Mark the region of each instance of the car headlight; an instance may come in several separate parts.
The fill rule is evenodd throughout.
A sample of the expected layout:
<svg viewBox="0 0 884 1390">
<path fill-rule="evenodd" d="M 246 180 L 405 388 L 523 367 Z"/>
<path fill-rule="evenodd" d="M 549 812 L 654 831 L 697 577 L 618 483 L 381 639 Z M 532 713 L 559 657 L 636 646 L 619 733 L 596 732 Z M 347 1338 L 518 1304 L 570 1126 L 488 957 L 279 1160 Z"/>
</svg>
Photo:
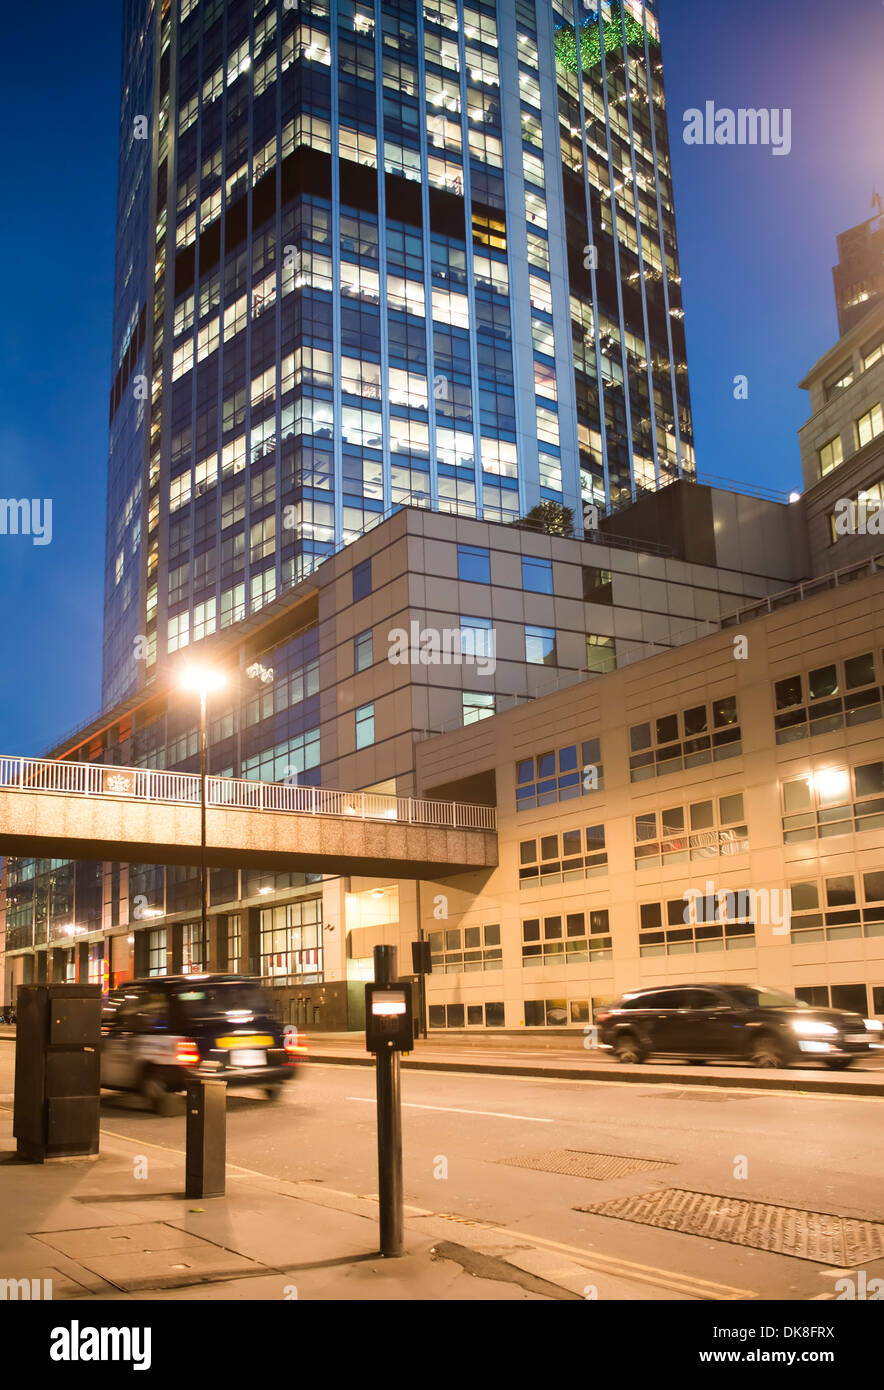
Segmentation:
<svg viewBox="0 0 884 1390">
<path fill-rule="evenodd" d="M 880 1020 L 866 1018 L 864 1021 L 865 1028 L 870 1031 L 881 1032 L 884 1026 Z"/>
<path fill-rule="evenodd" d="M 799 1020 L 795 1019 L 792 1024 L 793 1031 L 800 1036 L 811 1037 L 833 1036 L 837 1035 L 838 1029 L 831 1024 L 823 1022 L 810 1020 Z"/>
</svg>

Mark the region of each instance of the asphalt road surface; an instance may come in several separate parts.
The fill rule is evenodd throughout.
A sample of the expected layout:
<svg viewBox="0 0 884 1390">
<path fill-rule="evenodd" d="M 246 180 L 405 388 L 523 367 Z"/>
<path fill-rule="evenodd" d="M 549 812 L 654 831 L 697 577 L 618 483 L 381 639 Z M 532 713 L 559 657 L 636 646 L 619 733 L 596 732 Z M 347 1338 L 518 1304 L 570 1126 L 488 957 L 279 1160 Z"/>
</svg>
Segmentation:
<svg viewBox="0 0 884 1390">
<path fill-rule="evenodd" d="M 739 1091 L 722 1085 L 689 1090 L 676 1083 L 650 1086 L 415 1071 L 402 1077 L 405 1199 L 408 1205 L 452 1218 L 452 1240 L 463 1221 L 501 1226 L 567 1248 L 593 1252 L 611 1272 L 603 1297 L 617 1296 L 617 1270 L 647 1271 L 648 1298 L 752 1296 L 798 1300 L 834 1297 L 836 1280 L 860 1265 L 820 1258 L 820 1247 L 810 1248 L 810 1259 L 708 1237 L 723 1197 L 790 1210 L 784 1213 L 755 1208 L 740 1225 L 753 1241 L 772 1229 L 804 1231 L 818 1213 L 884 1223 L 884 1198 L 881 1181 L 884 1099 Z M 374 1075 L 368 1068 L 310 1061 L 274 1104 L 257 1092 L 233 1092 L 228 1099 L 228 1163 L 282 1179 L 314 1182 L 362 1196 L 378 1193 Z M 691 1234 L 575 1208 L 665 1188 L 709 1194 L 710 1226 Z M 103 1093 L 101 1129 L 183 1154 L 185 1133 L 183 1112 L 163 1118 L 145 1110 L 139 1097 Z M 662 1166 L 592 1178 L 573 1173 L 588 1155 L 655 1161 Z M 867 1233 L 877 1257 L 860 1260 L 868 1279 L 884 1276 L 884 1224 Z M 13 1088 L 14 1044 L 0 1045 L 0 1096 L 8 1106 Z M 543 1165 L 514 1167 L 513 1160 Z"/>
</svg>

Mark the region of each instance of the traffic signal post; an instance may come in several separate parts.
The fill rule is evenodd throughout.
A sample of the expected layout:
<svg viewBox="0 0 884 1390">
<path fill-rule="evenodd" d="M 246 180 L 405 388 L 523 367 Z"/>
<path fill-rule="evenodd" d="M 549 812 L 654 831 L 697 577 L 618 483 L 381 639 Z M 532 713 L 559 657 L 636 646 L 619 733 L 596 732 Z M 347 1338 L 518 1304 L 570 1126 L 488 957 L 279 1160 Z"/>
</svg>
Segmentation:
<svg viewBox="0 0 884 1390">
<path fill-rule="evenodd" d="M 380 1253 L 390 1258 L 403 1255 L 403 1203 L 400 1054 L 413 1050 L 414 1032 L 410 981 L 397 980 L 397 948 L 392 946 L 375 946 L 374 951 L 374 982 L 366 984 L 366 1049 L 375 1054 L 376 1064 Z"/>
</svg>

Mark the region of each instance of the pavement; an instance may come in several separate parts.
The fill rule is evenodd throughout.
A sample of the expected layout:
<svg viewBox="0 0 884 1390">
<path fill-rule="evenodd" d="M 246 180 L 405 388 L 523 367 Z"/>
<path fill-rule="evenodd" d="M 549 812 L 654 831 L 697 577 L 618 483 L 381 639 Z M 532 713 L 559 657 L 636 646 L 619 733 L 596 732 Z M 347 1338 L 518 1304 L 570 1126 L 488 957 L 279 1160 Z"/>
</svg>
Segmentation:
<svg viewBox="0 0 884 1390">
<path fill-rule="evenodd" d="M 522 1236 L 406 1205 L 404 1256 L 388 1260 L 378 1254 L 378 1207 L 376 1198 L 271 1177 L 228 1164 L 226 1195 L 193 1200 L 184 1196 L 184 1154 L 180 1151 L 102 1130 L 99 1156 L 50 1160 L 42 1165 L 19 1161 L 15 1154 L 9 1098 L 0 1107 L 0 1208 L 3 1212 L 2 1279 L 51 1280 L 52 1300 L 430 1300 L 558 1301 L 597 1297 L 600 1283 L 609 1297 L 704 1298 L 704 1284 L 685 1280 L 686 1293 L 649 1289 L 637 1266 L 638 1276 L 575 1259 L 551 1241 L 532 1245 Z"/>
<path fill-rule="evenodd" d="M 864 1234 L 867 1263 L 884 1261 L 879 1196 L 880 1153 L 872 1097 L 689 1086 L 677 1078 L 664 1085 L 624 1084 L 613 1066 L 607 1082 L 474 1072 L 460 1064 L 440 1072 L 406 1063 L 403 1076 L 403 1128 L 405 1159 L 405 1255 L 390 1261 L 379 1257 L 374 1076 L 364 1067 L 313 1058 L 276 1105 L 248 1092 L 228 1096 L 226 1195 L 198 1201 L 184 1197 L 185 1129 L 183 1100 L 177 1115 L 153 1116 L 137 1097 L 103 1094 L 100 1155 L 35 1165 L 17 1161 L 12 1134 L 14 1046 L 0 1047 L 0 1279 L 52 1279 L 54 1299 L 547 1300 L 714 1301 L 833 1298 L 832 1280 L 856 1264 L 852 1255 L 834 1260 L 826 1242 L 799 1255 L 775 1236 L 783 1221 Z M 616 1203 L 668 1193 L 710 1206 L 711 1227 L 621 1217 Z M 730 1232 L 713 1232 L 723 1202 L 753 1203 L 752 1239 L 734 1244 Z M 345 1055 L 356 1050 L 349 1036 L 337 1042 Z"/>
</svg>

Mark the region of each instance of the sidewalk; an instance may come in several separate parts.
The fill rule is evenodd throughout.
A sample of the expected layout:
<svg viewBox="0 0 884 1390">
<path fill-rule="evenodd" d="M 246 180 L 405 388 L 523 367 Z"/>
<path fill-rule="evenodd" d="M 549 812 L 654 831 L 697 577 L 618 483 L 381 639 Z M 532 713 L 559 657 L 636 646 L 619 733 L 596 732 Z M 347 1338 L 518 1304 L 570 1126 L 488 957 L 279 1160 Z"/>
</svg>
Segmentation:
<svg viewBox="0 0 884 1390">
<path fill-rule="evenodd" d="M 51 1280 L 53 1300 L 190 1299 L 237 1300 L 584 1300 L 589 1285 L 608 1298 L 675 1298 L 722 1297 L 689 1280 L 674 1289 L 619 1271 L 618 1262 L 584 1263 L 584 1255 L 475 1222 L 406 1206 L 405 1256 L 387 1260 L 378 1255 L 378 1210 L 376 1198 L 330 1190 L 317 1184 L 285 1182 L 229 1165 L 225 1197 L 195 1200 L 184 1198 L 184 1153 L 102 1131 L 98 1157 L 55 1160 L 39 1165 L 18 1162 L 14 1151 L 11 1105 L 0 1105 L 0 1209 L 3 1213 L 2 1274 L 5 1279 Z"/>
</svg>

